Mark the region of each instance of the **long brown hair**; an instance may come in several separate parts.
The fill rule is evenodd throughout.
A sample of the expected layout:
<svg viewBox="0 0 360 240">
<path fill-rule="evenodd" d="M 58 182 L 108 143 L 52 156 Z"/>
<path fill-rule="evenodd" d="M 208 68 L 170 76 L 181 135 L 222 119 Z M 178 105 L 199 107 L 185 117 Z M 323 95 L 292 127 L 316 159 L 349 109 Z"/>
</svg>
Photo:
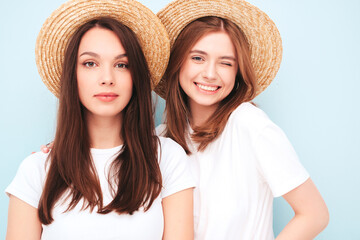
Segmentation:
<svg viewBox="0 0 360 240">
<path fill-rule="evenodd" d="M 162 180 L 157 158 L 158 139 L 155 135 L 151 94 L 150 74 L 145 58 L 135 34 L 126 26 L 111 18 L 100 18 L 89 22 L 81 26 L 69 41 L 65 55 L 62 74 L 56 135 L 54 141 L 54 145 L 48 157 L 48 170 L 44 188 L 39 204 L 38 213 L 42 224 L 50 224 L 53 220 L 51 212 L 56 202 L 64 195 L 71 200 L 66 211 L 72 210 L 82 198 L 84 202 L 82 210 L 89 208 L 91 212 L 97 207 L 97 212 L 105 214 L 112 211 L 131 214 L 143 205 L 146 212 L 160 193 L 162 185 Z M 122 126 L 120 134 L 123 141 L 123 146 L 113 163 L 109 172 L 109 183 L 114 192 L 114 199 L 107 206 L 103 206 L 103 196 L 96 170 L 90 152 L 90 143 L 85 114 L 85 108 L 81 103 L 79 98 L 76 75 L 77 54 L 82 36 L 93 27 L 99 27 L 111 30 L 118 36 L 126 52 L 133 83 L 133 93 L 128 105 L 124 108 Z"/>
<path fill-rule="evenodd" d="M 217 17 L 205 17 L 195 20 L 184 28 L 177 38 L 173 46 L 168 67 L 164 77 L 167 79 L 167 86 L 166 105 L 165 109 L 166 115 L 166 126 L 165 135 L 171 138 L 180 144 L 189 155 L 190 151 L 186 139 L 188 128 L 188 120 L 190 115 L 190 111 L 187 99 L 187 96 L 180 86 L 179 81 L 179 75 L 180 69 L 191 49 L 201 37 L 209 33 L 223 31 L 227 33 L 234 44 L 238 66 L 238 71 L 236 76 L 234 88 L 228 96 L 220 102 L 217 109 L 207 120 L 202 126 L 195 126 L 194 132 L 191 136 L 192 140 L 199 144 L 198 151 L 202 151 L 222 133 L 231 114 L 242 102 L 250 101 L 255 97 L 256 89 L 256 79 L 254 70 L 251 63 L 249 46 L 245 36 L 241 30 L 231 21 Z"/>
</svg>

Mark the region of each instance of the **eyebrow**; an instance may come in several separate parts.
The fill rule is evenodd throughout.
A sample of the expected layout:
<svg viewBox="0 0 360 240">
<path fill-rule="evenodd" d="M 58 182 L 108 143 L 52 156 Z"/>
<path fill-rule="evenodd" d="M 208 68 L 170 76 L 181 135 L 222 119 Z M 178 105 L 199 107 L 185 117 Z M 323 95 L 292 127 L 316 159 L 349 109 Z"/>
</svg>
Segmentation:
<svg viewBox="0 0 360 240">
<path fill-rule="evenodd" d="M 236 62 L 236 58 L 232 56 L 221 56 L 220 59 L 226 59 L 231 60 Z M 197 50 L 193 50 L 189 52 L 192 53 L 198 53 L 204 55 L 208 56 L 206 55 L 208 55 L 205 51 Z"/>
<path fill-rule="evenodd" d="M 100 57 L 97 53 L 91 52 L 84 52 L 80 54 L 79 57 L 83 56 L 84 55 L 88 55 L 99 58 Z M 114 59 L 120 59 L 124 57 L 127 57 L 127 55 L 125 52 L 124 54 L 120 54 L 115 57 Z"/>
</svg>

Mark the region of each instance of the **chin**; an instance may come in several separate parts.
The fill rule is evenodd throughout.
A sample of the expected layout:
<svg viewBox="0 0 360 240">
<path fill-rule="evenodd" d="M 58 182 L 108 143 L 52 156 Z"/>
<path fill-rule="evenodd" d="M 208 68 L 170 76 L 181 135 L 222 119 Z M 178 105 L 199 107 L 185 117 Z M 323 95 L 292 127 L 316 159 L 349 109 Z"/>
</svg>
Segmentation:
<svg viewBox="0 0 360 240">
<path fill-rule="evenodd" d="M 101 118 L 119 118 L 121 115 L 122 111 L 112 111 L 107 110 L 103 111 L 94 111 L 89 113 L 94 117 Z"/>
</svg>

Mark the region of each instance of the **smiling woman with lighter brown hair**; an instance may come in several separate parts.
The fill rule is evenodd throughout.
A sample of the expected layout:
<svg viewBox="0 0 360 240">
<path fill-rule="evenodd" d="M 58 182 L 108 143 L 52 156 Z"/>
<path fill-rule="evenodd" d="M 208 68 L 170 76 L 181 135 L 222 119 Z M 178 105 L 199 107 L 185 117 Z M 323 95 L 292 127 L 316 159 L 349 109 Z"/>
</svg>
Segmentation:
<svg viewBox="0 0 360 240">
<path fill-rule="evenodd" d="M 242 0 L 175 0 L 157 14 L 170 35 L 171 53 L 169 64 L 163 79 L 157 87 L 156 92 L 166 100 L 165 123 L 157 128 L 159 134 L 172 138 L 180 144 L 188 153 L 197 186 L 194 191 L 194 212 L 195 240 L 237 239 L 248 240 L 273 240 L 273 198 L 282 196 L 294 210 L 295 215 L 275 239 L 294 240 L 312 239 L 326 227 L 329 217 L 326 205 L 315 185 L 300 162 L 291 144 L 281 129 L 269 119 L 265 113 L 250 102 L 270 85 L 279 68 L 282 55 L 281 37 L 274 23 L 266 14 L 256 7 Z"/>
</svg>

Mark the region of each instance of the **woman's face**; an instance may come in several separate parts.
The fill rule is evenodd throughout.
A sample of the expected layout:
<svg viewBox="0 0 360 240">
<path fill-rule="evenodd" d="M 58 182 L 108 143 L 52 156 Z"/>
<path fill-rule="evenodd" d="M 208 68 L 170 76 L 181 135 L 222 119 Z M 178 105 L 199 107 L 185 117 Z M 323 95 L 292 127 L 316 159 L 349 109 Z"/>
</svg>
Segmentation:
<svg viewBox="0 0 360 240">
<path fill-rule="evenodd" d="M 80 100 L 87 110 L 89 114 L 96 116 L 107 117 L 118 117 L 131 99 L 133 84 L 130 72 L 128 68 L 128 59 L 125 51 L 119 39 L 114 32 L 104 28 L 94 27 L 85 33 L 80 42 L 78 54 L 77 69 L 77 78 Z"/>
<path fill-rule="evenodd" d="M 214 110 L 217 106 L 233 89 L 238 68 L 234 46 L 228 34 L 224 32 L 213 32 L 205 35 L 194 45 L 181 68 L 179 76 L 180 85 L 188 97 L 191 110 L 198 107 L 207 108 Z"/>
</svg>

